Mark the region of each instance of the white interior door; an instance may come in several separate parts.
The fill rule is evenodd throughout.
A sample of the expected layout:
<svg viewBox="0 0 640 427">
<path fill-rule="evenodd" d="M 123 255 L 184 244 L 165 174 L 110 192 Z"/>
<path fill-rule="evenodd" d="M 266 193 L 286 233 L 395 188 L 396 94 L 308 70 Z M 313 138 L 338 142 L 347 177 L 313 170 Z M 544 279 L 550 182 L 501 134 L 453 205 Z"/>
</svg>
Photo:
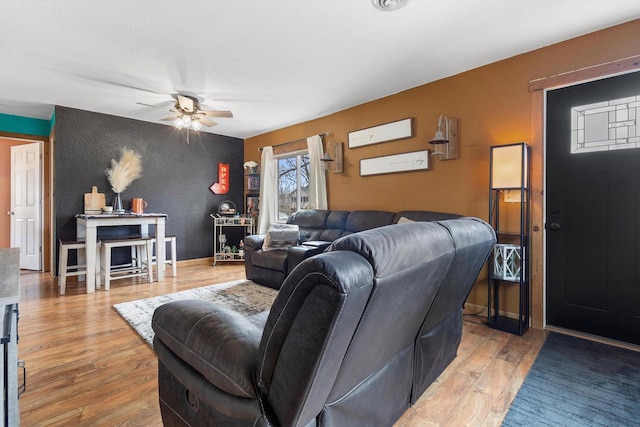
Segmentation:
<svg viewBox="0 0 640 427">
<path fill-rule="evenodd" d="M 41 218 L 41 143 L 37 142 L 30 144 L 11 146 L 11 247 L 20 247 L 20 269 L 41 270 L 42 223 Z"/>
</svg>

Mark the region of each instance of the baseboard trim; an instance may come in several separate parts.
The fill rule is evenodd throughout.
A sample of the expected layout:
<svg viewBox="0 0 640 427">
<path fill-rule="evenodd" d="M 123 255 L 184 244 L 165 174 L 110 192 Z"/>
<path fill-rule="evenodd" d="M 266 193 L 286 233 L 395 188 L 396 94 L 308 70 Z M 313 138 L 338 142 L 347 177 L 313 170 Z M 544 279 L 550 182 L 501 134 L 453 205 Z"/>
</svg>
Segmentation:
<svg viewBox="0 0 640 427">
<path fill-rule="evenodd" d="M 208 264 L 213 266 L 213 257 L 206 257 L 204 258 L 200 258 L 183 260 L 179 260 L 177 263 L 178 266 L 205 265 Z"/>
</svg>

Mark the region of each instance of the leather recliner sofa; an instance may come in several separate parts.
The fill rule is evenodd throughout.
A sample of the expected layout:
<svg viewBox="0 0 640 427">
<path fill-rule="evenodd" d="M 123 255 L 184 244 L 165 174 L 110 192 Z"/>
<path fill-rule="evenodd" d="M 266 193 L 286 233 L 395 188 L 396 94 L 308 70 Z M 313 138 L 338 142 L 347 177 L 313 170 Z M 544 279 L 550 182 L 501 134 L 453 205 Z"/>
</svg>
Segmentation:
<svg viewBox="0 0 640 427">
<path fill-rule="evenodd" d="M 245 237 L 245 269 L 247 279 L 278 290 L 288 274 L 303 260 L 323 252 L 332 242 L 341 237 L 354 233 L 374 228 L 397 223 L 403 217 L 412 221 L 432 221 L 457 218 L 461 216 L 455 214 L 430 211 L 404 211 L 396 213 L 392 212 L 367 210 L 347 211 L 315 210 L 311 209 L 296 212 L 287 219 L 287 224 L 293 224 L 298 226 L 300 231 L 300 239 L 297 245 L 292 246 L 284 250 L 262 250 L 266 235 L 253 235 Z"/>
<path fill-rule="evenodd" d="M 353 234 L 337 240 L 325 251 L 300 263 L 285 280 L 269 312 L 248 317 L 205 301 L 181 301 L 168 303 L 156 309 L 152 322 L 155 333 L 154 346 L 159 362 L 159 400 L 164 424 L 168 426 L 388 426 L 393 424 L 455 358 L 462 332 L 462 306 L 495 242 L 495 233 L 489 225 L 478 219 L 462 218 L 435 222 L 390 225 Z"/>
</svg>

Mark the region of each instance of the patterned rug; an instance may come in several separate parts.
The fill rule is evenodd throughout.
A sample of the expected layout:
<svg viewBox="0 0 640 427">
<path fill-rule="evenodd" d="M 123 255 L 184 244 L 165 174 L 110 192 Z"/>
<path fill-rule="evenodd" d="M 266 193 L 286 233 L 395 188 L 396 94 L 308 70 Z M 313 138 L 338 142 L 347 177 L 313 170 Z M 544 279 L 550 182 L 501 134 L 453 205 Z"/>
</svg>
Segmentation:
<svg viewBox="0 0 640 427">
<path fill-rule="evenodd" d="M 256 284 L 247 280 L 238 280 L 231 282 L 207 286 L 164 295 L 115 304 L 114 308 L 151 347 L 154 335 L 151 325 L 151 320 L 154 310 L 161 305 L 174 301 L 192 299 L 209 301 L 247 315 L 252 315 L 269 309 L 277 294 L 277 290 Z"/>
<path fill-rule="evenodd" d="M 550 333 L 508 412 L 502 425 L 504 427 L 527 426 L 559 426 L 568 427 L 607 426 L 638 426 L 640 418 L 640 352 L 611 346 L 557 333 Z"/>
</svg>

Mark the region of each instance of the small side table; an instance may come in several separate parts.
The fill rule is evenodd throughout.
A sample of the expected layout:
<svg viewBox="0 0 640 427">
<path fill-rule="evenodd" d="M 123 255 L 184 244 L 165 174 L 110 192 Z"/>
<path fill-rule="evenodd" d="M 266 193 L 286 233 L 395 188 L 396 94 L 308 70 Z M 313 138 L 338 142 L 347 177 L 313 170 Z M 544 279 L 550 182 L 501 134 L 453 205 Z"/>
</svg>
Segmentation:
<svg viewBox="0 0 640 427">
<path fill-rule="evenodd" d="M 255 233 L 255 224 L 254 217 L 248 216 L 223 216 L 211 214 L 210 215 L 214 222 L 213 237 L 213 266 L 218 262 L 244 261 L 244 252 L 241 248 L 236 252 L 225 252 L 226 238 L 223 230 L 227 227 L 244 227 L 244 236 Z"/>
</svg>

